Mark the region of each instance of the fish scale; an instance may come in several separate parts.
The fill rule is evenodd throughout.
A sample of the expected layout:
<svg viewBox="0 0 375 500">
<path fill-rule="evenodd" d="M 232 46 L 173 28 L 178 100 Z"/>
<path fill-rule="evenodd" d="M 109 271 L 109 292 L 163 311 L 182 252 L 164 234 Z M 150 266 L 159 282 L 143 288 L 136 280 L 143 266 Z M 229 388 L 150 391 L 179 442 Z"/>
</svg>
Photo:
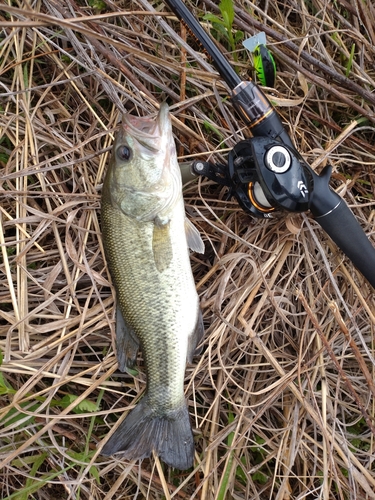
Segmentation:
<svg viewBox="0 0 375 500">
<path fill-rule="evenodd" d="M 174 221 L 177 228 L 171 227 L 171 232 L 175 241 L 175 250 L 172 264 L 163 274 L 157 271 L 153 262 L 151 243 L 152 239 L 152 223 L 143 223 L 144 227 L 140 236 L 139 226 L 119 211 L 103 203 L 102 214 L 104 228 L 111 228 L 109 231 L 103 228 L 103 237 L 106 242 L 106 250 L 111 275 L 116 288 L 121 310 L 141 342 L 146 363 L 148 378 L 148 394 L 158 400 L 161 395 L 160 387 L 162 386 L 174 395 L 174 399 L 180 402 L 184 399 L 181 382 L 184 378 L 187 343 L 187 336 L 182 334 L 184 330 L 193 331 L 196 321 L 193 315 L 188 316 L 193 303 L 198 310 L 198 302 L 192 277 L 185 276 L 186 263 L 182 257 L 186 250 L 178 248 L 185 239 L 182 226 Z M 106 216 L 110 220 L 110 224 L 105 223 Z M 170 349 L 173 342 L 177 349 Z M 172 386 L 170 382 L 172 378 L 175 382 Z M 157 332 L 150 336 L 149 331 Z M 126 259 L 130 255 L 131 263 Z M 138 260 L 137 266 L 133 265 Z M 168 352 L 168 357 L 163 356 Z"/>
</svg>

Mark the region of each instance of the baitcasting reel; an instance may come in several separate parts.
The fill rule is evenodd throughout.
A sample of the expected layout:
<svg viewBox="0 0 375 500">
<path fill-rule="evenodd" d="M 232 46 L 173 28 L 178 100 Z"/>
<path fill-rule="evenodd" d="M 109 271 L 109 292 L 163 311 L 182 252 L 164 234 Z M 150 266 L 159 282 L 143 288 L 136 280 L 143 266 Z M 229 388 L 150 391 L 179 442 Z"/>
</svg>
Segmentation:
<svg viewBox="0 0 375 500">
<path fill-rule="evenodd" d="M 313 186 L 313 180 L 310 167 L 300 161 L 292 149 L 279 142 L 266 137 L 257 137 L 241 141 L 233 148 L 228 157 L 228 166 L 214 165 L 208 162 L 196 161 L 192 167 L 195 174 L 204 175 L 215 181 L 228 186 L 231 194 L 235 197 L 243 210 L 258 218 L 272 218 L 274 210 L 282 209 L 293 212 L 302 212 L 309 209 L 309 202 Z"/>
<path fill-rule="evenodd" d="M 269 137 L 255 137 L 238 142 L 228 155 L 228 165 L 199 161 L 195 161 L 191 167 L 194 175 L 203 175 L 216 182 L 229 188 L 229 195 L 234 196 L 243 210 L 256 218 L 272 218 L 277 211 L 300 212 L 310 211 L 320 225 L 375 288 L 375 251 L 363 230 L 344 200 L 330 188 L 331 166 L 326 167 L 319 176 L 300 156 L 294 148 Z"/>
</svg>

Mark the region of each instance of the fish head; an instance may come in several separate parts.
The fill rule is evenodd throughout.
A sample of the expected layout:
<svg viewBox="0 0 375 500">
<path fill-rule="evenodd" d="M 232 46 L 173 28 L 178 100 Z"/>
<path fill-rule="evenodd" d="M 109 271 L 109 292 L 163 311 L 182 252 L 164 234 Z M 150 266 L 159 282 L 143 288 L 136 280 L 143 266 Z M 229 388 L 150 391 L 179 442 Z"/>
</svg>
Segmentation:
<svg viewBox="0 0 375 500">
<path fill-rule="evenodd" d="M 138 117 L 128 114 L 124 116 L 123 122 L 115 140 L 104 186 L 107 190 L 113 204 L 119 206 L 123 212 L 140 220 L 152 220 L 173 205 L 181 191 L 181 176 L 177 158 L 168 106 L 164 103 L 160 107 L 159 113 L 156 118 L 146 117 Z"/>
</svg>

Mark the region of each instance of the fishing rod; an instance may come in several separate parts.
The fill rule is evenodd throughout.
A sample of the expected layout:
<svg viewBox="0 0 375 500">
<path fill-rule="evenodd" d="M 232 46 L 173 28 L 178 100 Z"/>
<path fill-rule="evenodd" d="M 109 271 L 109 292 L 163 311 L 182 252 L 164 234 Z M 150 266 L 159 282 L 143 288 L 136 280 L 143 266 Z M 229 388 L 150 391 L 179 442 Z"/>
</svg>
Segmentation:
<svg viewBox="0 0 375 500">
<path fill-rule="evenodd" d="M 229 188 L 230 194 L 234 196 L 243 210 L 256 218 L 272 218 L 275 211 L 304 212 L 309 210 L 323 229 L 370 283 L 375 289 L 375 250 L 359 223 L 344 200 L 329 186 L 332 168 L 327 165 L 319 176 L 303 159 L 294 146 L 277 112 L 261 89 L 252 80 L 242 81 L 229 62 L 197 20 L 181 0 L 164 0 L 179 20 L 186 25 L 198 40 L 211 58 L 214 66 L 229 88 L 232 103 L 251 132 L 254 137 L 238 142 L 228 155 L 228 165 L 199 161 L 195 161 L 192 166 L 193 172 L 198 175 L 203 175 Z"/>
<path fill-rule="evenodd" d="M 294 147 L 289 136 L 283 126 L 279 116 L 261 89 L 253 81 L 242 81 L 227 59 L 213 42 L 211 38 L 182 1 L 183 0 L 166 0 L 166 3 L 176 15 L 190 30 L 201 44 L 211 58 L 214 66 L 231 90 L 231 98 L 234 105 L 245 123 L 250 129 L 254 136 L 265 136 L 274 138 L 278 138 L 287 145 Z"/>
</svg>

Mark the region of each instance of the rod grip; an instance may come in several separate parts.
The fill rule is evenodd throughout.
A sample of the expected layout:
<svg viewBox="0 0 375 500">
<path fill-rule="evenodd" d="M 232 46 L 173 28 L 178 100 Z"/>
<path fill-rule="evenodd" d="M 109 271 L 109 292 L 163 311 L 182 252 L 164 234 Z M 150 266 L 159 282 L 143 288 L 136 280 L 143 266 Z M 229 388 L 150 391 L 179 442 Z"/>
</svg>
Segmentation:
<svg viewBox="0 0 375 500">
<path fill-rule="evenodd" d="M 375 289 L 375 249 L 363 229 L 346 203 L 338 194 L 329 188 L 328 181 L 330 174 L 330 169 L 327 169 L 321 176 L 317 176 L 314 180 L 314 194 L 311 202 L 310 209 L 316 220 L 336 244 L 370 283 Z"/>
</svg>

